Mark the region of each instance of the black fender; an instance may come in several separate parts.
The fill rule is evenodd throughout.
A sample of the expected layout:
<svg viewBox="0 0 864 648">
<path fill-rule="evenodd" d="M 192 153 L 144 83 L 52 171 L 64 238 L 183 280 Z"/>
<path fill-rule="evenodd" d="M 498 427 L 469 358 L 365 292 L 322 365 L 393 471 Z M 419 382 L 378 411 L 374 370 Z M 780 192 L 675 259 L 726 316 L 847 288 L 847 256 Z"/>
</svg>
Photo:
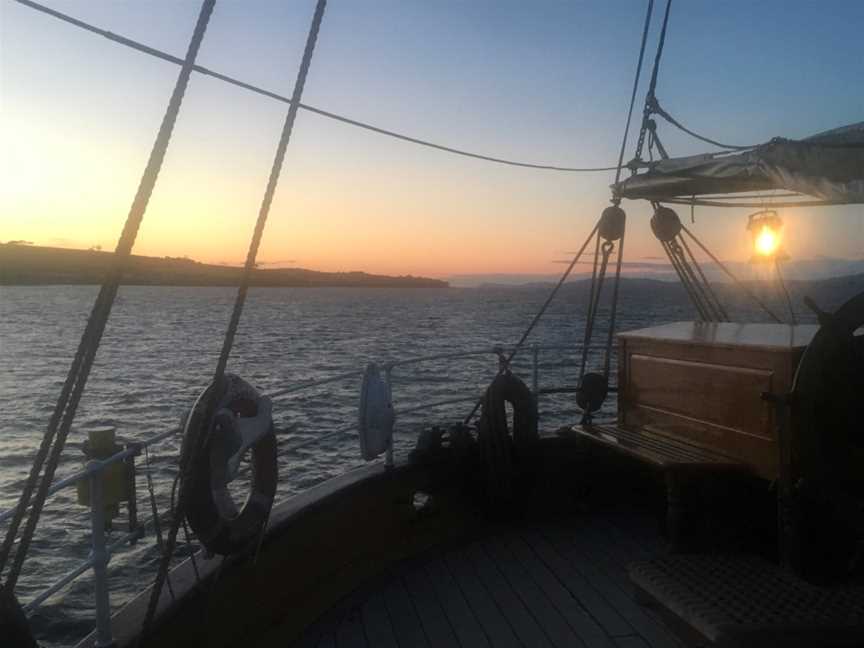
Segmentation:
<svg viewBox="0 0 864 648">
<path fill-rule="evenodd" d="M 512 499 L 513 493 L 512 480 L 514 472 L 514 454 L 539 440 L 536 399 L 524 382 L 510 372 L 497 375 L 484 394 L 480 418 L 478 422 L 478 438 L 486 474 L 487 495 L 494 502 L 505 502 Z M 511 438 L 505 405 L 509 402 L 513 408 L 513 423 Z"/>
</svg>

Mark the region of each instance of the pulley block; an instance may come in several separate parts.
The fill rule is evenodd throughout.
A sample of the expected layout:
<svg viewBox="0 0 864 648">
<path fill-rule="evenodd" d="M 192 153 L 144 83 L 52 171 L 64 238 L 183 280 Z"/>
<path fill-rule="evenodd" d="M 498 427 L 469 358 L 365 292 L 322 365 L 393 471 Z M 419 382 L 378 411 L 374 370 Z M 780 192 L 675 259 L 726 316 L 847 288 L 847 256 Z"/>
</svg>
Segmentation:
<svg viewBox="0 0 864 648">
<path fill-rule="evenodd" d="M 670 242 L 674 240 L 682 230 L 682 224 L 677 214 L 673 209 L 663 206 L 658 206 L 655 211 L 650 221 L 651 228 L 656 238 L 662 242 Z"/>
<path fill-rule="evenodd" d="M 621 239 L 624 235 L 626 222 L 626 214 L 624 210 L 617 205 L 611 205 L 603 210 L 599 223 L 598 232 L 599 236 L 607 241 L 616 241 Z"/>
</svg>

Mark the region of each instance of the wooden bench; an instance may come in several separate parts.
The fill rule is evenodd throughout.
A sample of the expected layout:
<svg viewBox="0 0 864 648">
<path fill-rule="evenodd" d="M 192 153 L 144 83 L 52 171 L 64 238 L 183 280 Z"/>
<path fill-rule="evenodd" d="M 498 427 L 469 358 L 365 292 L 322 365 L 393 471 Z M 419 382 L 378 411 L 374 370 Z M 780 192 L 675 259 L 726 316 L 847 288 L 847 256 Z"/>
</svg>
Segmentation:
<svg viewBox="0 0 864 648">
<path fill-rule="evenodd" d="M 688 477 L 695 474 L 708 475 L 732 472 L 741 473 L 749 472 L 748 466 L 739 460 L 709 449 L 703 448 L 679 439 L 645 430 L 632 430 L 618 425 L 603 424 L 586 426 L 579 425 L 572 427 L 572 432 L 585 440 L 607 447 L 655 467 L 663 473 L 666 491 L 666 524 L 671 551 L 680 551 L 685 547 L 683 527 L 689 512 L 683 493 Z"/>
<path fill-rule="evenodd" d="M 778 479 L 780 454 L 775 406 L 763 397 L 765 393 L 783 395 L 790 391 L 800 356 L 819 327 L 806 325 L 679 322 L 618 334 L 618 408 L 617 425 L 576 426 L 573 431 L 591 442 L 617 450 L 663 471 L 666 484 L 668 533 L 674 549 L 680 542 L 685 503 L 682 493 L 689 475 L 746 472 L 768 482 Z"/>
<path fill-rule="evenodd" d="M 577 425 L 572 428 L 573 432 L 590 439 L 595 442 L 612 448 L 663 470 L 670 469 L 734 469 L 739 470 L 746 467 L 740 460 L 689 443 L 685 441 L 645 430 L 632 430 L 616 425 L 603 424 L 586 426 Z"/>
</svg>

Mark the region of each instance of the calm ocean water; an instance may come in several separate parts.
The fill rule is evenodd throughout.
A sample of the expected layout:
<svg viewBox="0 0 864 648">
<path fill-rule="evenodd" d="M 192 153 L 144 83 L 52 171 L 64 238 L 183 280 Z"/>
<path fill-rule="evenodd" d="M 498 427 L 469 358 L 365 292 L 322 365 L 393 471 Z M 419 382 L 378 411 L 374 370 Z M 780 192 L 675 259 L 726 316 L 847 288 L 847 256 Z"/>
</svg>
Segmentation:
<svg viewBox="0 0 864 648">
<path fill-rule="evenodd" d="M 228 369 L 267 391 L 364 367 L 366 363 L 465 350 L 489 349 L 495 344 L 514 344 L 548 294 L 548 289 L 255 289 L 250 295 Z M 213 371 L 235 292 L 228 288 L 124 287 L 117 300 L 58 472 L 58 478 L 83 467 L 80 444 L 92 426 L 113 425 L 122 439 L 139 440 L 176 426 Z M 0 287 L 0 511 L 14 505 L 62 384 L 98 288 L 89 286 Z M 66 489 L 49 499 L 17 590 L 24 602 L 88 556 L 90 536 L 88 510 L 75 504 L 75 489 Z M 277 428 L 291 431 L 280 435 L 281 448 L 350 424 L 356 419 L 359 377 L 280 398 L 274 408 Z M 397 409 L 480 392 L 497 370 L 494 355 L 477 358 L 429 362 L 406 367 L 395 374 L 394 400 Z M 348 435 L 312 445 L 280 459 L 280 496 L 287 497 L 329 477 L 362 464 L 356 439 Z M 69 645 L 93 628 L 92 589 L 86 576 L 48 600 L 31 618 L 41 638 L 51 645 Z M 118 550 L 110 564 L 112 606 L 121 606 L 150 581 L 157 558 L 151 533 L 136 545 Z M 581 340 L 585 306 L 574 291 L 563 291 L 530 339 L 539 344 L 575 346 Z M 693 317 L 686 303 L 657 303 L 647 297 L 619 308 L 620 330 Z M 466 415 L 472 404 L 466 403 L 399 417 L 397 423 L 398 453 L 412 448 L 417 432 L 429 424 L 455 422 Z M 173 438 L 151 450 L 151 466 L 161 512 L 167 509 L 170 484 L 176 470 L 178 439 Z M 578 357 L 574 351 L 552 351 L 541 354 L 541 386 L 575 385 L 578 375 Z M 548 396 L 541 401 L 541 426 L 546 435 L 576 418 L 572 395 Z M 143 470 L 138 470 L 139 517 L 146 518 L 150 512 Z M 514 365 L 515 372 L 530 382 L 530 353 L 525 353 Z M 125 513 L 117 520 L 111 538 L 124 533 Z M 592 355 L 595 368 L 602 362 L 601 353 Z M 605 340 L 605 323 L 595 339 Z"/>
</svg>

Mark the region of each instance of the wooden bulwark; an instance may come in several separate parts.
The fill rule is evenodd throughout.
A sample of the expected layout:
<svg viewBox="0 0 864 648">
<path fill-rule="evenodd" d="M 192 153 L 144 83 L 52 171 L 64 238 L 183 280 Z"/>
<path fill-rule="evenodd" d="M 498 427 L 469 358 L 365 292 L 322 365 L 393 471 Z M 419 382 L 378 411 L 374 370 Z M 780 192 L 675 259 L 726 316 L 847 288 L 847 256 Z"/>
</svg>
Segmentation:
<svg viewBox="0 0 864 648">
<path fill-rule="evenodd" d="M 267 532 L 256 560 L 243 556 L 205 559 L 199 554 L 196 569 L 188 559 L 170 573 L 174 598 L 166 586 L 160 598 L 154 630 L 145 645 L 165 647 L 199 645 L 220 648 L 260 641 L 262 645 L 286 644 L 301 634 L 308 624 L 355 586 L 388 568 L 391 564 L 437 544 L 469 534 L 474 525 L 474 517 L 456 502 L 449 506 L 442 505 L 437 515 L 418 516 L 411 506 L 413 493 L 428 488 L 428 472 L 418 466 L 402 465 L 388 471 L 383 465 L 371 465 L 334 478 L 278 505 L 272 512 Z M 149 587 L 115 614 L 111 621 L 117 647 L 136 646 L 149 593 Z M 346 637 L 354 636 L 357 627 L 349 624 L 339 631 Z M 79 644 L 79 648 L 92 647 L 95 638 L 90 635 Z"/>
<path fill-rule="evenodd" d="M 198 559 L 197 573 L 188 560 L 170 572 L 174 599 L 165 588 L 153 633 L 143 645 L 164 647 L 196 645 L 244 648 L 279 646 L 476 646 L 675 647 L 675 640 L 665 626 L 635 603 L 623 568 L 630 560 L 650 558 L 663 551 L 655 514 L 645 488 L 607 479 L 609 487 L 631 493 L 623 500 L 634 514 L 584 514 L 583 471 L 574 468 L 589 456 L 575 439 L 543 438 L 530 458 L 543 482 L 529 482 L 509 525 L 485 514 L 450 470 L 437 474 L 432 466 L 401 464 L 390 470 L 380 465 L 360 469 L 321 484 L 275 508 L 258 557 Z M 149 591 L 145 590 L 111 619 L 117 647 L 136 646 Z M 413 496 L 419 492 L 431 493 L 431 506 L 418 511 Z M 78 646 L 92 648 L 93 635 Z M 604 482 L 602 469 L 595 478 Z"/>
</svg>

